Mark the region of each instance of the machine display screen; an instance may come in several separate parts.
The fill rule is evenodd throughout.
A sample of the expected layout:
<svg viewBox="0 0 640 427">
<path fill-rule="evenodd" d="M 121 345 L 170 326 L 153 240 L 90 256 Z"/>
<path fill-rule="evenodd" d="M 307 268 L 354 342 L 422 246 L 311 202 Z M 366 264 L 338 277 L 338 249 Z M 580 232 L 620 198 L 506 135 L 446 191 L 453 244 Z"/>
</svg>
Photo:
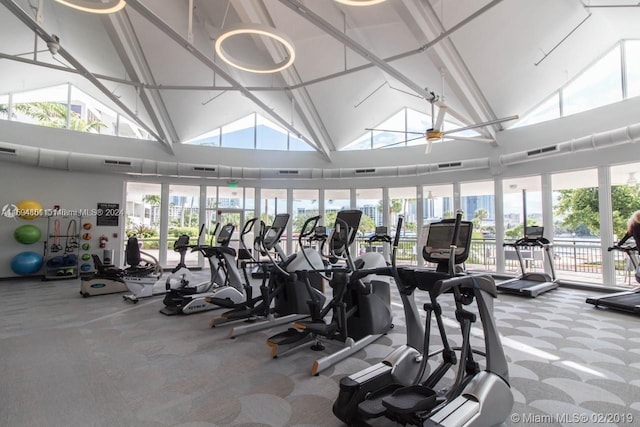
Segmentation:
<svg viewBox="0 0 640 427">
<path fill-rule="evenodd" d="M 280 238 L 287 226 L 289 219 L 289 214 L 278 214 L 275 218 L 273 223 L 267 230 L 263 240 L 263 244 L 267 249 L 271 249 L 277 242 Z"/>
<path fill-rule="evenodd" d="M 440 222 L 438 223 L 433 223 L 423 229 L 423 241 L 427 241 L 424 246 L 432 258 L 448 258 L 453 236 L 455 223 L 451 222 Z M 456 244 L 456 254 L 460 254 L 464 252 L 469 241 L 471 230 L 471 224 L 467 222 L 461 222 L 458 237 Z"/>
<path fill-rule="evenodd" d="M 528 239 L 537 239 L 543 237 L 544 227 L 540 226 L 527 226 L 525 229 L 525 238 Z"/>
</svg>

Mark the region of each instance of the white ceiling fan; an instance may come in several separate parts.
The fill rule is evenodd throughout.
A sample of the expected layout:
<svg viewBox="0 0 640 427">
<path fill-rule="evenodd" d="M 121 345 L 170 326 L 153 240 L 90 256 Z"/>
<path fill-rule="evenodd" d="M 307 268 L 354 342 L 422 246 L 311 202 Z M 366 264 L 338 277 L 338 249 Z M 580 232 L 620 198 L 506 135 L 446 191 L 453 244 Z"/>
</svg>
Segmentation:
<svg viewBox="0 0 640 427">
<path fill-rule="evenodd" d="M 444 118 L 448 108 L 435 93 L 431 92 L 432 97 L 429 101 L 431 105 L 431 127 L 424 132 L 405 131 L 370 128 L 364 129 L 371 131 L 404 133 L 420 135 L 414 138 L 376 148 L 386 148 L 422 138 L 426 138 L 427 144 L 425 154 L 429 154 L 432 149 L 432 143 L 445 138 L 460 140 L 486 142 L 494 142 L 493 139 L 480 136 L 468 136 L 454 135 L 460 132 L 518 119 L 518 115 L 511 116 L 474 124 L 454 129 L 447 130 L 443 130 Z M 436 117 L 435 113 L 435 106 L 438 105 L 438 113 Z"/>
</svg>

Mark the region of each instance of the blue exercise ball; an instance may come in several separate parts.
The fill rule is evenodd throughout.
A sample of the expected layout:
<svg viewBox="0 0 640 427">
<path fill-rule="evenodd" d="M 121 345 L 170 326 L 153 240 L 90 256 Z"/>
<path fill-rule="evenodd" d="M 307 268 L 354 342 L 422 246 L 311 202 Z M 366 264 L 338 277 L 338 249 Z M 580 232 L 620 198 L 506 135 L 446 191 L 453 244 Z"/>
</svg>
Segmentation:
<svg viewBox="0 0 640 427">
<path fill-rule="evenodd" d="M 43 262 L 42 255 L 35 252 L 27 251 L 26 252 L 22 252 L 13 257 L 11 261 L 11 268 L 13 272 L 19 275 L 27 275 L 35 273 L 41 269 Z"/>
</svg>

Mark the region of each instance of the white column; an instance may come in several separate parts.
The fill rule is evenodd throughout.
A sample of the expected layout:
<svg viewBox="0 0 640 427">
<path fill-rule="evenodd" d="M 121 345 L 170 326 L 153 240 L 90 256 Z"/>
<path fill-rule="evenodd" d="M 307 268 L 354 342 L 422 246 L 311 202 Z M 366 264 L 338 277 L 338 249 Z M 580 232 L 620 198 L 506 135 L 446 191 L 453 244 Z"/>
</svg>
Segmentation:
<svg viewBox="0 0 640 427">
<path fill-rule="evenodd" d="M 160 224 L 159 261 L 161 266 L 166 266 L 167 262 L 167 239 L 168 235 L 169 199 L 170 196 L 168 183 L 162 183 L 161 186 Z"/>
<path fill-rule="evenodd" d="M 603 284 L 611 286 L 616 284 L 615 275 L 614 257 L 612 253 L 607 250 L 613 245 L 613 214 L 611 184 L 611 175 L 609 166 L 600 166 L 598 169 L 599 203 L 600 223 L 600 237 L 602 258 L 603 278 Z"/>
<path fill-rule="evenodd" d="M 503 178 L 496 178 L 494 181 L 494 199 L 495 207 L 494 205 L 495 217 L 495 230 L 496 272 L 501 273 L 505 273 L 505 257 L 503 247 L 505 230 L 504 223 L 504 203 L 503 182 Z"/>
</svg>

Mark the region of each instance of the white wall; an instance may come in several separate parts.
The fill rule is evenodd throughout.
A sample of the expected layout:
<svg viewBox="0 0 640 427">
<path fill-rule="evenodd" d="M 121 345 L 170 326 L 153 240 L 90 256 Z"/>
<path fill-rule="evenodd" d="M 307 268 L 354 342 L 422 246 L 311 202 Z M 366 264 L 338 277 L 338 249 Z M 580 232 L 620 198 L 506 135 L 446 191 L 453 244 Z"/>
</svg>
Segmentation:
<svg viewBox="0 0 640 427">
<path fill-rule="evenodd" d="M 32 167 L 4 162 L 0 166 L 0 207 L 27 199 L 38 201 L 46 210 L 58 205 L 63 209 L 75 210 L 96 209 L 98 202 L 117 203 L 124 209 L 124 176 L 70 172 L 59 170 Z M 43 252 L 47 233 L 47 218 L 38 218 L 33 220 L 15 219 L 0 217 L 0 278 L 17 277 L 10 267 L 11 259 L 17 254 L 24 251 Z M 91 231 L 93 238 L 89 242 L 92 249 L 102 257 L 102 251 L 98 249 L 100 236 L 104 234 L 109 240 L 107 247 L 115 251 L 114 262 L 119 263 L 122 258 L 123 236 L 125 217 L 121 216 L 120 227 L 95 227 L 96 217 L 83 218 L 83 222 L 90 222 L 94 225 Z M 41 241 L 30 245 L 19 244 L 13 237 L 14 230 L 22 224 L 32 224 L 38 226 L 42 232 Z M 116 232 L 118 237 L 113 237 Z M 39 274 L 44 274 L 42 269 Z"/>
</svg>

